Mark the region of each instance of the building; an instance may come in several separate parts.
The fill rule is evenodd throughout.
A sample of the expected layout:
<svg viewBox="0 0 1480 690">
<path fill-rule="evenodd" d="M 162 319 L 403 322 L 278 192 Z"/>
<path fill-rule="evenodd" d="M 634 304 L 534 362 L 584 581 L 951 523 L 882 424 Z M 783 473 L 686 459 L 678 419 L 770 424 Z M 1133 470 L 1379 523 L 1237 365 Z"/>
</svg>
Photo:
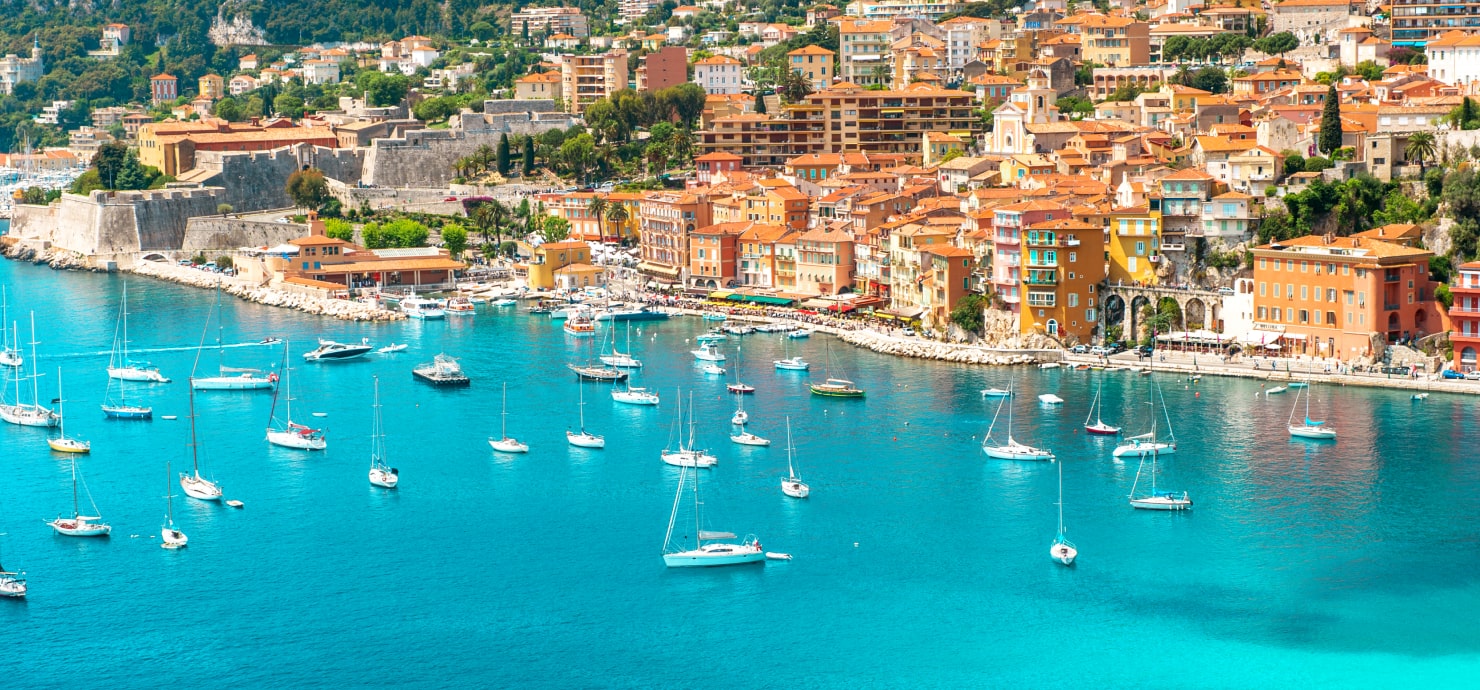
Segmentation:
<svg viewBox="0 0 1480 690">
<path fill-rule="evenodd" d="M 688 81 L 688 49 L 681 46 L 666 46 L 661 49 L 643 56 L 642 74 L 639 78 L 638 91 L 655 91 L 679 85 Z"/>
<path fill-rule="evenodd" d="M 24 82 L 33 82 L 39 80 L 44 72 L 44 64 L 38 42 L 34 42 L 30 58 L 22 58 L 14 54 L 8 54 L 0 59 L 0 94 L 8 95 L 13 93 L 16 84 Z"/>
<path fill-rule="evenodd" d="M 1023 291 L 1022 253 L 1024 229 L 1040 223 L 1062 220 L 1069 217 L 1068 210 L 1052 201 L 1032 200 L 993 208 L 991 241 L 993 248 L 993 260 L 990 271 L 990 286 L 1010 311 L 1019 312 Z"/>
<path fill-rule="evenodd" d="M 218 100 L 223 97 L 225 90 L 225 81 L 220 75 L 212 74 L 208 74 L 201 76 L 198 80 L 198 96 L 213 101 Z"/>
<path fill-rule="evenodd" d="M 740 237 L 752 224 L 748 222 L 729 222 L 702 227 L 689 234 L 689 282 L 692 286 L 713 289 L 733 287 L 738 285 L 738 264 Z"/>
<path fill-rule="evenodd" d="M 1081 57 L 1084 62 L 1092 62 L 1111 67 L 1148 65 L 1149 61 L 1149 25 L 1129 17 L 1114 17 L 1099 15 L 1089 15 L 1081 25 Z"/>
<path fill-rule="evenodd" d="M 1203 235 L 1203 204 L 1211 199 L 1216 179 L 1200 170 L 1189 168 L 1162 177 L 1158 182 L 1161 200 L 1162 224 L 1162 251 L 1184 251 L 1187 237 L 1198 237 Z"/>
<path fill-rule="evenodd" d="M 948 0 L 857 0 L 847 5 L 848 15 L 873 20 L 886 20 L 898 17 L 922 18 L 934 21 L 949 13 L 957 11 L 966 6 L 964 2 Z"/>
<path fill-rule="evenodd" d="M 706 93 L 723 95 L 738 94 L 744 91 L 744 76 L 741 62 L 734 58 L 721 55 L 715 55 L 694 62 L 694 82 L 704 89 Z"/>
<path fill-rule="evenodd" d="M 1035 153 L 1037 147 L 1029 128 L 1034 125 L 1041 125 L 1059 122 L 1062 118 L 1056 105 L 1057 93 L 1050 85 L 1048 75 L 1042 69 L 1034 69 L 1029 75 L 1026 88 L 1015 89 L 1007 100 L 993 110 L 993 126 L 990 139 L 986 143 L 987 152 L 1006 155 Z"/>
<path fill-rule="evenodd" d="M 1025 297 L 1020 312 L 1020 333 L 1036 333 L 1088 342 L 1095 338 L 1099 315 L 1098 287 L 1106 277 L 1104 234 L 1100 227 L 1070 217 L 1030 224 L 1023 234 L 1022 289 Z"/>
<path fill-rule="evenodd" d="M 238 270 L 255 284 L 271 283 L 276 287 L 282 285 L 346 296 L 349 289 L 404 287 L 435 289 L 451 285 L 455 272 L 467 268 L 465 264 L 451 258 L 447 250 L 429 247 L 369 250 L 349 242 L 324 236 L 324 222 L 314 219 L 310 221 L 310 235 L 263 252 L 261 261 L 239 261 Z"/>
<path fill-rule="evenodd" d="M 834 74 L 834 62 L 836 55 L 833 51 L 814 45 L 809 45 L 787 53 L 788 66 L 793 72 L 802 76 L 814 91 L 820 91 L 832 85 Z"/>
<path fill-rule="evenodd" d="M 675 191 L 664 191 L 647 194 L 639 204 L 640 261 L 637 268 L 640 272 L 670 284 L 681 284 L 689 267 L 689 236 L 699 228 L 712 225 L 712 206 L 706 195 Z"/>
<path fill-rule="evenodd" d="M 1476 9 L 1468 3 L 1456 4 L 1447 4 L 1432 0 L 1403 0 L 1391 4 L 1390 15 L 1391 45 L 1417 47 L 1442 34 L 1455 29 L 1473 32 L 1480 27 L 1480 17 L 1475 16 Z"/>
<path fill-rule="evenodd" d="M 922 264 L 924 274 L 921 282 L 922 306 L 921 320 L 928 326 L 943 331 L 948 328 L 951 312 L 966 295 L 971 293 L 973 277 L 977 263 L 972 249 L 950 245 L 936 245 L 922 253 L 922 262 L 928 261 L 928 268 Z"/>
<path fill-rule="evenodd" d="M 620 50 L 594 55 L 579 55 L 567 54 L 563 56 L 562 71 L 562 92 L 566 100 L 568 112 L 581 113 L 592 102 L 608 97 L 611 93 L 628 88 L 629 82 L 627 52 Z"/>
<path fill-rule="evenodd" d="M 657 0 L 620 0 L 619 5 L 619 13 L 621 17 L 629 21 L 640 19 L 653 9 L 659 7 L 661 3 Z"/>
<path fill-rule="evenodd" d="M 1107 271 L 1107 278 L 1112 284 L 1119 283 L 1154 285 L 1158 282 L 1157 269 L 1162 261 L 1161 250 L 1161 212 L 1144 207 L 1131 207 L 1112 210 L 1107 216 L 1110 230 L 1108 244 L 1109 265 Z"/>
<path fill-rule="evenodd" d="M 240 74 L 232 77 L 228 83 L 228 91 L 233 96 L 237 96 L 255 90 L 258 86 L 258 82 L 254 77 L 244 74 Z"/>
<path fill-rule="evenodd" d="M 1433 252 L 1368 238 L 1312 235 L 1254 248 L 1255 318 L 1258 330 L 1277 333 L 1286 352 L 1350 359 L 1373 355 L 1372 342 L 1378 335 L 1390 342 L 1446 330 L 1446 324 L 1435 303 L 1435 285 L 1430 281 L 1428 266 Z"/>
<path fill-rule="evenodd" d="M 166 73 L 162 73 L 151 78 L 151 95 L 152 101 L 155 105 L 175 101 L 178 97 L 178 79 Z"/>
<path fill-rule="evenodd" d="M 848 82 L 808 95 L 801 103 L 785 107 L 780 114 L 741 114 L 713 119 L 709 128 L 696 133 L 696 147 L 703 153 L 728 152 L 742 157 L 744 167 L 779 167 L 795 156 L 818 153 L 862 152 L 868 154 L 897 154 L 907 161 L 918 163 L 923 157 L 923 132 L 938 131 L 958 137 L 974 137 L 981 127 L 981 120 L 972 113 L 975 97 L 971 93 L 918 84 L 896 91 L 870 91 Z"/>
<path fill-rule="evenodd" d="M 1297 33 L 1298 36 L 1315 35 L 1324 36 L 1325 32 L 1348 28 L 1352 14 L 1352 0 L 1284 0 L 1270 6 L 1270 29 L 1271 33 L 1288 32 Z M 1405 4 L 1400 6 L 1404 8 L 1415 7 L 1408 14 L 1410 23 L 1422 23 L 1433 26 L 1447 24 L 1448 20 L 1440 21 L 1437 15 L 1429 21 L 1415 18 L 1427 14 L 1440 15 L 1439 3 L 1433 1 L 1429 7 L 1420 8 Z M 1394 41 L 1399 40 L 1400 22 L 1399 4 L 1394 3 Z"/>
<path fill-rule="evenodd" d="M 719 173 L 739 171 L 742 159 L 733 154 L 718 151 L 695 157 L 696 179 L 700 185 L 709 185 Z"/>
<path fill-rule="evenodd" d="M 138 155 L 140 163 L 158 168 L 166 175 L 178 177 L 181 173 L 194 167 L 196 151 L 263 151 L 303 143 L 333 148 L 338 147 L 338 139 L 333 130 L 327 127 L 275 127 L 265 128 L 243 123 L 230 123 L 215 120 L 202 122 L 164 122 L 145 124 L 138 132 Z"/>
<path fill-rule="evenodd" d="M 341 77 L 339 63 L 335 61 L 326 59 L 305 60 L 300 71 L 304 84 L 314 84 L 321 85 L 338 83 Z"/>
<path fill-rule="evenodd" d="M 131 33 L 128 24 L 110 23 L 103 26 L 100 42 L 101 49 L 112 52 L 116 54 L 121 48 L 129 43 Z"/>
<path fill-rule="evenodd" d="M 848 19 L 839 22 L 840 63 L 838 71 L 844 81 L 863 86 L 888 84 L 890 80 L 890 48 L 892 41 L 893 21 L 869 21 Z"/>
<path fill-rule="evenodd" d="M 1456 371 L 1469 372 L 1480 370 L 1480 361 L 1476 360 L 1480 352 L 1480 260 L 1459 265 L 1457 275 L 1449 289 L 1454 302 L 1447 312 L 1452 324 L 1449 339 L 1453 347 L 1454 357 L 1451 367 Z"/>
<path fill-rule="evenodd" d="M 833 225 L 825 224 L 801 234 L 795 239 L 796 255 L 796 291 L 811 295 L 834 295 L 845 289 L 852 290 L 855 264 L 853 254 L 854 240 L 852 235 Z"/>
<path fill-rule="evenodd" d="M 531 248 L 531 258 L 522 264 L 526 274 L 526 284 L 533 290 L 552 290 L 558 287 L 587 287 L 601 284 L 600 276 L 605 270 L 591 264 L 590 248 L 587 242 L 573 240 L 547 243 Z"/>
<path fill-rule="evenodd" d="M 571 7 L 526 7 L 511 15 L 510 22 L 511 32 L 521 36 L 525 35 L 536 36 L 543 34 L 567 34 L 580 38 L 590 37 L 589 22 L 580 9 Z"/>
<path fill-rule="evenodd" d="M 250 54 L 241 57 L 239 60 L 239 69 L 245 71 L 251 71 L 259 69 L 259 57 L 255 54 Z"/>
<path fill-rule="evenodd" d="M 779 286 L 778 277 L 778 258 L 776 247 L 778 243 L 794 243 L 797 232 L 783 226 L 751 223 L 739 237 L 738 281 L 740 285 L 767 288 L 775 288 Z M 789 287 L 795 287 L 794 278 Z M 794 259 L 792 270 L 794 275 Z"/>
<path fill-rule="evenodd" d="M 563 80 L 560 73 L 554 71 L 528 75 L 515 80 L 515 100 L 559 100 L 563 98 Z"/>
</svg>

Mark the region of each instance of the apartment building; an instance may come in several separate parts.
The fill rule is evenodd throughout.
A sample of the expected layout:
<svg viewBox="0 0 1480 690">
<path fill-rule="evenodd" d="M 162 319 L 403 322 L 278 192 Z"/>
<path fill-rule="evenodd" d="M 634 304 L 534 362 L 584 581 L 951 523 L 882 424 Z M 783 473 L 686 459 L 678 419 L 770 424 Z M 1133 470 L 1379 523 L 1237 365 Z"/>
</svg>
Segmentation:
<svg viewBox="0 0 1480 690">
<path fill-rule="evenodd" d="M 1122 283 L 1154 285 L 1157 281 L 1157 270 L 1163 258 L 1161 254 L 1161 211 L 1145 207 L 1130 207 L 1113 210 L 1106 214 L 1109 231 L 1108 249 L 1110 260 L 1108 278 L 1111 283 Z"/>
<path fill-rule="evenodd" d="M 1092 62 L 1112 67 L 1149 65 L 1150 44 L 1149 24 L 1127 17 L 1112 17 L 1100 15 L 1089 15 L 1081 24 L 1081 55 L 1084 62 Z"/>
<path fill-rule="evenodd" d="M 728 95 L 741 93 L 746 89 L 742 63 L 737 59 L 722 55 L 715 55 L 696 61 L 693 66 L 694 72 L 693 81 L 710 94 Z"/>
<path fill-rule="evenodd" d="M 1033 200 L 993 208 L 991 240 L 993 247 L 993 261 L 990 273 L 990 285 L 1011 312 L 1019 312 L 1023 298 L 1022 243 L 1025 228 L 1041 223 L 1065 219 L 1070 216 L 1069 211 L 1059 204 L 1040 200 Z"/>
<path fill-rule="evenodd" d="M 891 34 L 895 25 L 890 21 L 872 21 L 849 19 L 839 23 L 840 62 L 839 73 L 844 81 L 863 86 L 889 84 Z"/>
<path fill-rule="evenodd" d="M 530 74 L 515 80 L 515 99 L 520 100 L 558 100 L 563 98 L 563 78 L 561 73 L 551 71 L 542 73 Z"/>
<path fill-rule="evenodd" d="M 803 77 L 814 91 L 819 91 L 830 87 L 833 82 L 835 53 L 828 49 L 813 45 L 787 52 L 788 65 L 791 70 Z"/>
<path fill-rule="evenodd" d="M 1480 353 L 1480 261 L 1472 261 L 1459 266 L 1457 275 L 1449 289 L 1454 301 L 1447 314 L 1452 322 L 1450 338 L 1454 353 L 1452 368 L 1457 371 L 1468 372 L 1480 370 L 1480 361 L 1476 361 Z"/>
<path fill-rule="evenodd" d="M 1347 28 L 1353 15 L 1353 0 L 1284 0 L 1270 6 L 1269 19 L 1271 33 L 1300 31 L 1306 34 Z M 1439 11 L 1441 7 L 1452 7 L 1430 0 L 1421 3 L 1406 4 L 1404 0 L 1393 0 L 1393 40 L 1415 40 L 1420 42 L 1428 36 L 1421 28 L 1430 27 L 1456 28 L 1452 19 L 1444 16 L 1451 13 Z M 1400 39 L 1400 30 L 1409 31 Z M 1408 11 L 1399 11 L 1400 6 Z M 1412 38 L 1421 33 L 1421 38 Z"/>
<path fill-rule="evenodd" d="M 797 232 L 783 226 L 757 223 L 750 223 L 739 238 L 738 282 L 742 285 L 765 288 L 778 288 L 778 263 L 777 244 L 794 242 Z"/>
<path fill-rule="evenodd" d="M 581 114 L 591 102 L 608 97 L 611 93 L 629 87 L 627 52 L 620 50 L 615 50 L 606 53 L 594 55 L 579 55 L 567 54 L 562 57 L 562 92 L 567 102 L 568 111 Z"/>
<path fill-rule="evenodd" d="M 702 227 L 691 233 L 689 239 L 689 281 L 692 286 L 713 289 L 732 287 L 738 284 L 737 277 L 739 238 L 751 224 L 747 222 L 717 224 Z"/>
<path fill-rule="evenodd" d="M 949 13 L 955 12 L 964 7 L 966 3 L 949 0 L 856 0 L 848 5 L 848 15 L 875 20 L 885 20 L 897 17 L 924 18 L 933 21 Z"/>
<path fill-rule="evenodd" d="M 1371 355 L 1372 337 L 1381 335 L 1390 343 L 1406 337 L 1444 331 L 1448 326 L 1435 301 L 1434 284 L 1430 281 L 1428 266 L 1432 251 L 1369 238 L 1310 235 L 1254 248 L 1256 290 L 1254 297 L 1256 327 L 1281 333 L 1285 350 L 1313 356 L 1335 356 L 1344 359 Z"/>
<path fill-rule="evenodd" d="M 523 35 L 526 30 L 530 36 L 536 36 L 542 33 L 551 34 L 566 34 L 579 38 L 590 37 L 589 22 L 580 9 L 569 7 L 527 7 L 511 15 L 510 26 L 513 33 Z"/>
<path fill-rule="evenodd" d="M 869 154 L 897 154 L 915 164 L 923 160 L 924 133 L 934 131 L 962 138 L 975 136 L 981 129 L 980 119 L 973 116 L 974 94 L 919 83 L 898 91 L 872 91 L 843 83 L 807 96 L 801 103 L 786 107 L 781 114 L 742 114 L 714 119 L 709 129 L 698 131 L 696 145 L 701 153 L 726 152 L 741 156 L 744 167 L 780 167 L 798 155 L 860 151 Z"/>
<path fill-rule="evenodd" d="M 796 288 L 798 292 L 816 295 L 834 295 L 845 289 L 852 289 L 854 278 L 854 241 L 852 235 L 844 231 L 838 222 L 816 228 L 801 234 L 795 239 L 796 253 Z"/>
<path fill-rule="evenodd" d="M 1025 298 L 1020 311 L 1019 328 L 1022 333 L 1041 333 L 1061 338 L 1070 337 L 1088 343 L 1096 334 L 1100 307 L 1098 286 L 1106 277 L 1104 234 L 1099 226 L 1066 217 L 1028 225 L 1023 235 L 1022 288 Z"/>
<path fill-rule="evenodd" d="M 681 283 L 683 276 L 689 269 L 689 236 L 698 229 L 712 225 L 712 207 L 706 195 L 675 191 L 649 193 L 639 202 L 640 262 L 637 268 L 642 273 L 670 283 Z"/>
<path fill-rule="evenodd" d="M 1203 203 L 1212 199 L 1212 191 L 1216 181 L 1212 176 L 1193 168 L 1188 168 L 1163 177 L 1158 183 L 1161 199 L 1163 251 L 1185 251 L 1185 238 L 1189 236 L 1196 237 L 1202 234 L 1202 219 Z"/>
</svg>

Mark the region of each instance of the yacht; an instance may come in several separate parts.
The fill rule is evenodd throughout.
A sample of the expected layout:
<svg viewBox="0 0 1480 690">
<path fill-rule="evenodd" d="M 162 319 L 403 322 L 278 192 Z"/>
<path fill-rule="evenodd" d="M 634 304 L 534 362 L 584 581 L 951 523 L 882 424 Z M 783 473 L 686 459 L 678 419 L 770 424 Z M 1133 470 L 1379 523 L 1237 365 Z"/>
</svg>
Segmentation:
<svg viewBox="0 0 1480 690">
<path fill-rule="evenodd" d="M 303 358 L 307 361 L 337 361 L 357 358 L 370 352 L 374 347 L 364 338 L 360 344 L 347 344 L 325 339 L 320 339 L 318 348 L 303 354 Z"/>
<path fill-rule="evenodd" d="M 722 362 L 726 360 L 726 356 L 712 343 L 706 342 L 697 349 L 690 352 L 697 360 L 715 362 Z"/>
<path fill-rule="evenodd" d="M 443 319 L 447 315 L 441 301 L 412 296 L 401 300 L 400 308 L 408 317 L 425 320 Z"/>
</svg>

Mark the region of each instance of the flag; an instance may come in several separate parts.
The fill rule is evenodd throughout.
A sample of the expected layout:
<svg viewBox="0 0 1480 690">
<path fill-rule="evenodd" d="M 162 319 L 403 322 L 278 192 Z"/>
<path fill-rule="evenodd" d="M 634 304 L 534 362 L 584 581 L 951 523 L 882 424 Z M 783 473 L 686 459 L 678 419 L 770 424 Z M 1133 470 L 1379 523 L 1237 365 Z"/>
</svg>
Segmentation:
<svg viewBox="0 0 1480 690">
<path fill-rule="evenodd" d="M 61 400 L 60 398 L 53 398 L 51 402 L 51 404 L 58 404 L 62 401 Z"/>
</svg>

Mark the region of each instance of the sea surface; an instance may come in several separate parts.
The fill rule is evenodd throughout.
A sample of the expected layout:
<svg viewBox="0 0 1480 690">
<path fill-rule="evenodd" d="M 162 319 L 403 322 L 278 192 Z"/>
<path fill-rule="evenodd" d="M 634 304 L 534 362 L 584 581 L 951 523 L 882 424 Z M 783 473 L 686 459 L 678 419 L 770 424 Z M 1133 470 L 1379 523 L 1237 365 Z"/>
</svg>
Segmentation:
<svg viewBox="0 0 1480 690">
<path fill-rule="evenodd" d="M 201 465 L 244 510 L 186 499 L 166 472 L 190 469 L 188 381 L 201 340 L 216 344 L 211 292 L 140 279 L 129 281 L 131 345 L 175 382 L 130 386 L 130 398 L 154 405 L 154 422 L 105 421 L 99 409 L 124 278 L 0 262 L 0 276 L 24 341 L 35 311 L 42 399 L 54 398 L 61 368 L 69 433 L 94 444 L 79 464 L 92 500 L 115 533 L 98 541 L 54 536 L 44 522 L 71 509 L 69 458 L 48 451 L 43 430 L 0 425 L 0 547 L 5 567 L 27 572 L 30 598 L 0 601 L 0 675 L 13 687 L 434 687 L 1213 687 L 1471 687 L 1480 676 L 1478 399 L 1438 394 L 1417 403 L 1402 391 L 1315 386 L 1311 413 L 1340 430 L 1338 442 L 1291 441 L 1284 428 L 1296 396 L 1259 396 L 1261 381 L 962 366 L 886 357 L 820 335 L 800 342 L 761 333 L 725 343 L 730 368 L 759 390 L 744 400 L 753 431 L 776 442 L 764 449 L 727 441 L 735 400 L 687 354 L 706 324 L 695 318 L 632 324 L 631 348 L 647 365 L 635 378 L 664 396 L 657 409 L 613 404 L 606 385 L 577 383 L 565 365 L 592 357 L 593 342 L 568 337 L 547 317 L 482 307 L 474 318 L 359 325 L 226 299 L 222 349 L 201 351 L 198 366 L 282 367 L 283 346 L 256 345 L 265 337 L 287 338 L 296 420 L 328 429 L 329 450 L 314 454 L 271 447 L 264 440 L 273 394 L 208 392 L 196 396 Z M 701 476 L 706 528 L 753 534 L 794 561 L 708 570 L 665 570 L 661 557 L 679 472 L 658 459 L 674 435 L 675 401 L 693 394 L 697 440 L 721 459 Z M 1159 488 L 1189 491 L 1196 507 L 1183 515 L 1132 510 L 1126 503 L 1139 465 L 1110 458 L 1113 441 L 1084 435 L 1082 424 L 1099 387 L 1106 421 L 1149 430 L 1148 385 L 1164 391 L 1179 450 L 1160 464 Z M 979 448 L 999 403 L 979 390 L 1015 384 L 1014 437 L 1056 450 L 1063 469 L 1064 515 L 1080 561 L 1067 569 L 1047 557 L 1056 526 L 1057 464 L 989 461 Z M 367 484 L 370 395 L 379 377 L 391 464 L 400 469 L 401 488 L 389 492 Z M 407 352 L 323 365 L 301 360 L 317 338 L 411 344 Z M 413 380 L 410 368 L 443 352 L 459 357 L 473 386 L 442 391 Z M 811 397 L 805 383 L 832 370 L 868 390 L 865 401 Z M 781 495 L 789 417 L 798 468 L 813 490 L 805 502 Z M 606 450 L 569 448 L 562 433 L 577 424 L 579 389 L 584 388 L 586 428 L 606 436 Z M 529 455 L 496 455 L 501 384 L 508 383 L 508 432 L 532 446 Z M 189 548 L 171 553 L 157 544 L 168 490 Z M 811 374 L 771 368 L 789 349 L 813 362 Z M 674 537 L 692 534 L 692 502 L 683 500 Z M 1035 396 L 1051 391 L 1068 401 L 1058 409 L 1039 408 Z"/>
</svg>

